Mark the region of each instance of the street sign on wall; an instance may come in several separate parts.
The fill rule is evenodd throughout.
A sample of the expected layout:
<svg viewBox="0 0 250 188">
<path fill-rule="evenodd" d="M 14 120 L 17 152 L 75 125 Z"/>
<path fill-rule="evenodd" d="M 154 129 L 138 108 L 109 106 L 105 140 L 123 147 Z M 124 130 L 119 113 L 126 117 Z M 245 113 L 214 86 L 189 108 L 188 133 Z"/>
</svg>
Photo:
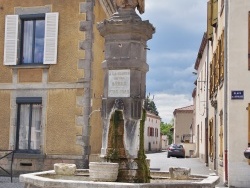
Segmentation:
<svg viewBox="0 0 250 188">
<path fill-rule="evenodd" d="M 108 95 L 108 97 L 130 97 L 130 69 L 126 69 L 122 70 L 109 70 Z"/>
<path fill-rule="evenodd" d="M 244 91 L 242 90 L 233 90 L 235 91 L 231 91 L 231 99 L 244 99 Z"/>
</svg>

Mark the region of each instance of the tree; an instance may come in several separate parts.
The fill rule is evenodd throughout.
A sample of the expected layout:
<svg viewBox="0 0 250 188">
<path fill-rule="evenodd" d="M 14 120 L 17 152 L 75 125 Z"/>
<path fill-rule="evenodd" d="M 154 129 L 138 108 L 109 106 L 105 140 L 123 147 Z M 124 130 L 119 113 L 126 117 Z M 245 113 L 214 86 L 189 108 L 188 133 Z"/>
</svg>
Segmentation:
<svg viewBox="0 0 250 188">
<path fill-rule="evenodd" d="M 170 123 L 167 123 L 161 122 L 160 127 L 161 132 L 163 135 L 167 135 L 168 136 L 169 144 L 171 144 L 173 140 L 173 130 L 172 132 L 173 128 L 173 118 Z"/>
<path fill-rule="evenodd" d="M 151 113 L 156 115 L 157 117 L 159 114 L 159 113 L 155 104 L 152 98 L 151 100 L 150 97 L 149 99 L 150 93 L 145 100 L 145 107 L 146 111 L 150 112 Z"/>
</svg>

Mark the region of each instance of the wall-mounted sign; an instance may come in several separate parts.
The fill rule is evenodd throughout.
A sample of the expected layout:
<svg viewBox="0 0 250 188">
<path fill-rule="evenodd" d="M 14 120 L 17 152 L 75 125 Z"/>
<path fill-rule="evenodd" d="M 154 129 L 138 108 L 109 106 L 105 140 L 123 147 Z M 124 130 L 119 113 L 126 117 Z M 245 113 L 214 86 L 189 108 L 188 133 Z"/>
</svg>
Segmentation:
<svg viewBox="0 0 250 188">
<path fill-rule="evenodd" d="M 108 97 L 130 97 L 130 71 L 129 69 L 126 69 L 122 70 L 109 70 L 109 76 L 108 93 Z"/>
<path fill-rule="evenodd" d="M 236 91 L 231 91 L 231 99 L 244 99 L 244 91 L 242 90 L 234 90 Z"/>
</svg>

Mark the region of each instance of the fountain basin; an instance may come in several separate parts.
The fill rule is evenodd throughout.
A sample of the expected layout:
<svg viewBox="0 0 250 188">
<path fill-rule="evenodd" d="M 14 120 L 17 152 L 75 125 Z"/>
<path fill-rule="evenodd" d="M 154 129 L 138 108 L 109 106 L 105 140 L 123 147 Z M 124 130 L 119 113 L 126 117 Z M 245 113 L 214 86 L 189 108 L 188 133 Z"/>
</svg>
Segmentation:
<svg viewBox="0 0 250 188">
<path fill-rule="evenodd" d="M 61 188 L 94 188 L 98 187 L 107 188 L 118 188 L 116 187 L 123 188 L 214 188 L 219 182 L 219 177 L 217 176 L 193 175 L 191 175 L 189 180 L 172 180 L 170 177 L 169 172 L 150 172 L 152 178 L 150 183 L 133 183 L 111 182 L 96 182 L 91 180 L 89 176 L 89 169 L 77 169 L 74 176 L 57 175 L 54 170 L 48 171 L 40 172 L 25 174 L 20 175 L 20 182 L 25 183 L 25 187 L 40 188 L 56 188 L 54 187 Z"/>
</svg>

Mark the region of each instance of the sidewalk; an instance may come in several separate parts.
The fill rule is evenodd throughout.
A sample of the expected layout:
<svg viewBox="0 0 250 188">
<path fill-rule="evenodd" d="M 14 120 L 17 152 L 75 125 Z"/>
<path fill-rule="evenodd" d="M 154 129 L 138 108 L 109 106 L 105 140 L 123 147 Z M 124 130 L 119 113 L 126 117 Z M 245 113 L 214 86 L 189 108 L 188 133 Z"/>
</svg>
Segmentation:
<svg viewBox="0 0 250 188">
<path fill-rule="evenodd" d="M 11 182 L 11 178 L 10 177 L 6 177 L 0 176 L 0 188 L 24 188 L 24 184 L 19 182 L 19 178 L 18 177 L 14 177 L 13 180 L 12 184 Z"/>
</svg>

